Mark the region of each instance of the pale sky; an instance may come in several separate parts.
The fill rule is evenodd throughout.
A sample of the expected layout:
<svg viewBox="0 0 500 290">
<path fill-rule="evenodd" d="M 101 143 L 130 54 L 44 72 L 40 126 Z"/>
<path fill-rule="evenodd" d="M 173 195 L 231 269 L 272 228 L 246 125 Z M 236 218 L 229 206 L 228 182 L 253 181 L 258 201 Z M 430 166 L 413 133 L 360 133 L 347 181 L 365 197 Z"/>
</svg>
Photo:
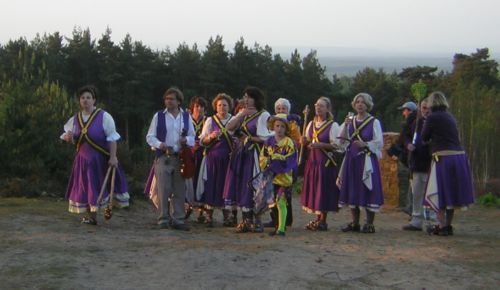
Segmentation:
<svg viewBox="0 0 500 290">
<path fill-rule="evenodd" d="M 227 48 L 231 49 L 241 36 L 249 46 L 255 42 L 273 47 L 299 47 L 313 49 L 328 47 L 352 48 L 396 52 L 438 53 L 474 52 L 476 48 L 489 47 L 492 54 L 500 55 L 500 1 L 496 0 L 312 0 L 305 1 L 291 0 L 251 0 L 247 1 L 229 0 L 143 0 L 139 1 L 123 0 L 0 0 L 0 44 L 4 45 L 8 40 L 25 37 L 30 41 L 37 34 L 58 32 L 69 37 L 74 27 L 89 28 L 94 39 L 100 38 L 108 25 L 111 29 L 113 41 L 118 44 L 128 32 L 134 40 L 138 40 L 154 49 L 175 48 L 183 41 L 191 45 L 196 42 L 202 50 L 211 36 L 221 35 Z"/>
</svg>

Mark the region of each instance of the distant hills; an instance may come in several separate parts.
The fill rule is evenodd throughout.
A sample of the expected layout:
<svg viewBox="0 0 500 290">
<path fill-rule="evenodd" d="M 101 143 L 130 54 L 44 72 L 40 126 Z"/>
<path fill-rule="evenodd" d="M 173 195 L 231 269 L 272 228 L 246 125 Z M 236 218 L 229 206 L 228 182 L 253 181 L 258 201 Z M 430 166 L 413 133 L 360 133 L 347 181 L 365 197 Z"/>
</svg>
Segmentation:
<svg viewBox="0 0 500 290">
<path fill-rule="evenodd" d="M 423 66 L 427 66 L 438 67 L 438 70 L 451 71 L 452 67 L 452 61 L 453 57 L 414 57 L 390 56 L 356 57 L 352 56 L 336 57 L 325 57 L 317 56 L 322 66 L 326 67 L 328 77 L 329 76 L 335 74 L 339 76 L 354 76 L 359 71 L 367 67 L 373 68 L 378 70 L 380 68 L 389 73 L 394 71 L 399 72 L 404 68 L 418 65 Z"/>
<path fill-rule="evenodd" d="M 353 76 L 359 71 L 367 67 L 378 69 L 382 69 L 386 72 L 390 73 L 394 71 L 399 72 L 404 68 L 418 65 L 438 67 L 438 71 L 452 71 L 452 65 L 453 57 L 457 52 L 433 52 L 435 53 L 412 51 L 407 52 L 395 51 L 387 51 L 374 49 L 364 48 L 330 47 L 313 48 L 317 51 L 317 57 L 322 66 L 326 67 L 328 77 L 336 73 L 339 76 Z M 288 59 L 295 48 L 285 47 L 274 47 L 273 51 L 280 54 L 284 58 Z M 297 49 L 302 58 L 311 51 L 311 48 L 299 47 Z M 466 54 L 476 51 L 474 50 L 460 51 Z M 492 55 L 499 62 L 500 55 Z"/>
</svg>

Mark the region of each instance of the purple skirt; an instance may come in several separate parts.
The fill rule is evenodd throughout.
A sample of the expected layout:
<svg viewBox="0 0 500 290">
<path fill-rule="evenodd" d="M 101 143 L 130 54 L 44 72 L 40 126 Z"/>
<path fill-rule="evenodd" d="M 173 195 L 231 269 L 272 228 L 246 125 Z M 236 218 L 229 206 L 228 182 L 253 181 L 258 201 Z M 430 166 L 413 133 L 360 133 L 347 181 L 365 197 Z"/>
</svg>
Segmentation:
<svg viewBox="0 0 500 290">
<path fill-rule="evenodd" d="M 248 143 L 243 147 L 235 146 L 231 158 L 226 175 L 223 195 L 226 207 L 239 207 L 245 210 L 253 209 L 254 205 L 253 196 L 253 192 L 249 183 L 253 177 L 253 171 L 255 164 L 254 155 L 256 148 L 248 149 L 249 145 Z"/>
<path fill-rule="evenodd" d="M 85 213 L 88 207 L 92 211 L 96 211 L 107 202 L 109 195 L 111 176 L 109 177 L 108 184 L 103 194 L 102 201 L 98 206 L 97 202 L 98 196 L 108 168 L 108 157 L 96 151 L 85 142 L 81 147 L 74 160 L 65 198 L 69 199 L 69 211 L 75 213 Z M 116 171 L 115 179 L 114 198 L 114 202 L 121 207 L 125 207 L 129 205 L 129 197 L 127 184 L 123 169 L 119 166 Z"/>
<path fill-rule="evenodd" d="M 301 195 L 301 203 L 305 211 L 317 213 L 332 211 L 338 211 L 339 190 L 336 185 L 336 181 L 338 172 L 336 167 L 331 165 L 325 166 L 327 159 L 323 152 L 317 149 L 309 150 L 309 155 L 305 167 L 303 185 Z"/>
<path fill-rule="evenodd" d="M 205 190 L 200 201 L 201 202 L 210 207 L 224 207 L 224 200 L 223 196 L 224 186 L 226 178 L 226 174 L 229 163 L 229 150 L 223 148 L 211 150 L 206 156 L 207 176 L 204 187 Z"/>
<path fill-rule="evenodd" d="M 346 153 L 341 174 L 341 178 L 342 182 L 340 190 L 340 195 L 339 200 L 341 205 L 347 205 L 352 207 L 356 206 L 365 208 L 374 211 L 378 211 L 380 207 L 384 203 L 382 186 L 381 181 L 381 176 L 378 161 L 376 155 L 372 154 L 370 156 L 373 171 L 371 176 L 372 180 L 372 190 L 368 189 L 362 180 L 365 162 L 365 154 L 359 154 L 353 150 Z"/>
<path fill-rule="evenodd" d="M 473 203 L 474 203 L 474 191 L 472 179 L 467 157 L 467 154 L 458 154 L 460 155 L 439 156 L 439 161 L 435 163 L 437 190 L 439 205 L 439 209 L 458 207 L 465 207 Z"/>
</svg>

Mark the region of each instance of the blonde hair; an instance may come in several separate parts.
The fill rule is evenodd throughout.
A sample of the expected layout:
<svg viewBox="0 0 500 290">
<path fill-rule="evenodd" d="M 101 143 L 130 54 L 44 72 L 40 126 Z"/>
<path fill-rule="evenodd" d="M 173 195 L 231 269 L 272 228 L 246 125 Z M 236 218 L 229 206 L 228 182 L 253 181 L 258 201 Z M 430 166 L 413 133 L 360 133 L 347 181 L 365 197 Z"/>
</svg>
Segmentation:
<svg viewBox="0 0 500 290">
<path fill-rule="evenodd" d="M 229 108 L 228 112 L 232 112 L 233 106 L 233 99 L 228 95 L 224 93 L 219 93 L 214 99 L 212 102 L 212 107 L 215 113 L 216 111 L 217 113 L 217 102 L 221 100 L 226 100 L 228 104 Z"/>
<path fill-rule="evenodd" d="M 428 103 L 430 105 L 431 109 L 440 107 L 448 109 L 449 107 L 449 105 L 445 96 L 443 92 L 439 91 L 435 91 L 431 93 L 430 93 L 428 97 L 429 100 Z"/>
<path fill-rule="evenodd" d="M 329 120 L 333 120 L 333 115 L 331 111 L 332 109 L 332 107 L 330 99 L 324 96 L 322 96 L 318 98 L 317 102 L 320 101 L 320 100 L 325 102 L 328 111 L 327 112 L 327 119 Z M 315 116 L 314 118 L 316 121 L 317 116 Z"/>
<path fill-rule="evenodd" d="M 352 108 L 355 109 L 355 103 L 358 98 L 362 98 L 363 100 L 363 101 L 367 107 L 367 110 L 368 112 L 372 110 L 374 105 L 372 97 L 367 93 L 358 93 L 353 99 L 351 103 Z"/>
</svg>

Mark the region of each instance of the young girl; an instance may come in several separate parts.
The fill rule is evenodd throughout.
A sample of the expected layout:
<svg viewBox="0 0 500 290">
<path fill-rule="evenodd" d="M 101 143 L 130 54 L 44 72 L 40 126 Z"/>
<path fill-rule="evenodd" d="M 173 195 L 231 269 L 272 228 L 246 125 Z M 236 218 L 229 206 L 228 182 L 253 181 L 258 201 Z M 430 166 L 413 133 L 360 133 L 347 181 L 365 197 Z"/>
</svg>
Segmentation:
<svg viewBox="0 0 500 290">
<path fill-rule="evenodd" d="M 270 127 L 274 131 L 275 135 L 271 137 L 265 142 L 260 155 L 260 166 L 262 171 L 269 170 L 273 175 L 273 182 L 275 201 L 278 211 L 278 222 L 275 226 L 275 230 L 269 234 L 274 235 L 284 236 L 287 217 L 287 199 L 291 194 L 291 188 L 293 181 L 293 172 L 297 167 L 297 154 L 294 142 L 287 134 L 289 134 L 289 123 L 285 114 L 278 114 L 270 118 L 269 123 Z M 276 206 L 271 204 L 270 207 Z"/>
</svg>

